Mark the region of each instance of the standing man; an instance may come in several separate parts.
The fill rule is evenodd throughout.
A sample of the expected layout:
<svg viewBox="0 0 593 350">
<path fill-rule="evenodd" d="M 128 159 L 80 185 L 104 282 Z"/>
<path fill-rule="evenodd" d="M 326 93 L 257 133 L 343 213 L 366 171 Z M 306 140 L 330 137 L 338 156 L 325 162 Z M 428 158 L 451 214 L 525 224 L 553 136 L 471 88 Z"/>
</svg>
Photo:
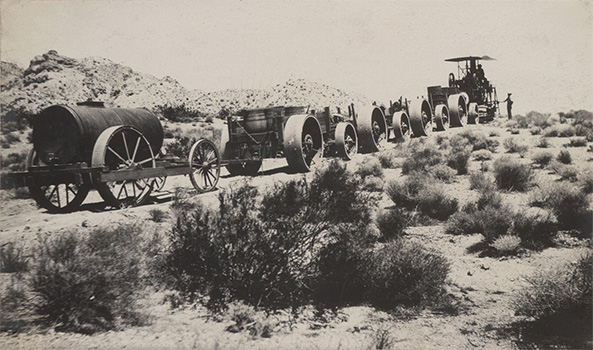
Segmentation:
<svg viewBox="0 0 593 350">
<path fill-rule="evenodd" d="M 503 101 L 503 103 L 506 102 L 507 106 L 508 119 L 511 120 L 512 118 L 512 106 L 513 102 L 511 99 L 511 97 L 512 93 L 508 93 L 508 94 L 507 98 Z"/>
</svg>

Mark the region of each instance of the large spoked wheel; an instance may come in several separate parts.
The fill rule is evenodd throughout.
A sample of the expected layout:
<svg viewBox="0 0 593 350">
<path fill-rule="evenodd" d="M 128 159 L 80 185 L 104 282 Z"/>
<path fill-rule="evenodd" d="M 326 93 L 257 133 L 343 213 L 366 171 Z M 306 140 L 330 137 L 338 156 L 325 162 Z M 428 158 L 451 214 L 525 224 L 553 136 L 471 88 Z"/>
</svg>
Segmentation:
<svg viewBox="0 0 593 350">
<path fill-rule="evenodd" d="M 255 161 L 247 161 L 240 163 L 230 163 L 226 165 L 227 171 L 233 176 L 239 175 L 256 176 L 260 169 L 262 164 L 262 160 Z"/>
<path fill-rule="evenodd" d="M 396 142 L 404 142 L 409 140 L 411 131 L 410 130 L 410 121 L 408 115 L 404 111 L 394 112 L 392 120 L 392 125 L 394 133 L 394 137 Z"/>
<path fill-rule="evenodd" d="M 427 136 L 431 133 L 433 128 L 432 115 L 432 111 L 429 102 L 424 99 L 420 99 L 422 100 L 417 100 L 410 103 L 409 107 L 410 117 L 409 115 L 411 127 L 414 137 Z"/>
<path fill-rule="evenodd" d="M 138 129 L 130 126 L 115 126 L 107 129 L 99 136 L 94 146 L 92 160 L 93 167 L 107 167 L 111 171 L 121 171 L 156 167 L 156 158 L 148 141 Z M 107 204 L 114 207 L 133 206 L 142 204 L 147 200 L 155 184 L 155 178 L 142 178 L 140 179 L 124 180 L 97 184 L 97 190 Z"/>
<path fill-rule="evenodd" d="M 435 107 L 435 115 L 434 119 L 435 123 L 435 130 L 438 131 L 444 131 L 448 129 L 449 125 L 449 113 L 448 109 L 445 105 L 441 104 Z"/>
<path fill-rule="evenodd" d="M 478 104 L 473 102 L 469 104 L 468 118 L 468 124 L 474 124 L 479 123 L 479 117 L 478 108 Z"/>
<path fill-rule="evenodd" d="M 167 176 L 161 176 L 161 177 L 157 177 L 152 179 L 153 183 L 152 187 L 153 191 L 157 191 L 158 192 L 162 190 L 165 184 Z"/>
<path fill-rule="evenodd" d="M 358 140 L 356 131 L 354 127 L 351 123 L 347 122 L 341 122 L 337 124 L 335 131 L 335 139 L 337 151 L 337 156 L 338 156 L 344 159 L 349 160 L 357 153 L 358 149 Z"/>
<path fill-rule="evenodd" d="M 292 116 L 287 120 L 284 131 L 284 153 L 290 169 L 295 172 L 308 172 L 314 164 L 318 162 L 322 159 L 324 146 L 322 133 L 320 125 L 316 118 L 311 115 L 306 115 L 302 114 Z"/>
<path fill-rule="evenodd" d="M 357 126 L 358 126 L 359 145 L 362 152 L 366 153 L 375 152 L 384 147 L 387 140 L 387 125 L 385 116 L 382 110 L 379 107 L 373 106 L 372 107 L 364 109 L 358 114 Z"/>
<path fill-rule="evenodd" d="M 450 127 L 463 127 L 467 122 L 467 103 L 465 98 L 463 94 L 453 94 L 448 97 Z"/>
<path fill-rule="evenodd" d="M 221 167 L 219 153 L 217 147 L 210 141 L 206 139 L 200 139 L 191 148 L 189 156 L 189 165 L 192 170 L 190 174 L 190 179 L 195 189 L 201 193 L 214 190 L 219 180 Z"/>
<path fill-rule="evenodd" d="M 85 199 L 88 194 L 90 187 L 87 185 L 78 185 L 74 183 L 66 183 L 62 184 L 42 185 L 29 184 L 28 188 L 32 198 L 36 201 L 38 205 L 53 213 L 66 213 L 78 209 Z M 43 165 L 33 148 L 29 153 L 27 159 L 27 167 Z"/>
</svg>

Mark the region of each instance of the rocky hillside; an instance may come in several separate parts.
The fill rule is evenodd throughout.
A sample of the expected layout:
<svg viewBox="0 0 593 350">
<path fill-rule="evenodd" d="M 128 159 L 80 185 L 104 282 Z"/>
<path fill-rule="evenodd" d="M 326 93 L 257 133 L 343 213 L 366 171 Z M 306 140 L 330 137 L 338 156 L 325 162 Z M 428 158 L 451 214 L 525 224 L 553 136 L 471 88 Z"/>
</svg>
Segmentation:
<svg viewBox="0 0 593 350">
<path fill-rule="evenodd" d="M 351 103 L 360 104 L 369 104 L 370 100 L 358 94 L 353 94 L 321 84 L 300 79 L 292 80 L 269 89 L 255 90 L 231 89 L 212 92 L 205 92 L 187 89 L 170 77 L 160 79 L 148 74 L 137 72 L 130 68 L 100 57 L 88 57 L 80 60 L 59 55 L 56 51 L 52 50 L 34 58 L 27 69 L 23 69 L 11 63 L 2 62 L 2 74 L 0 98 L 2 102 L 2 114 L 22 108 L 34 113 L 53 104 L 72 104 L 90 99 L 104 101 L 108 106 L 121 107 L 146 107 L 150 109 L 160 105 L 182 105 L 212 115 L 217 115 L 222 108 L 234 111 L 241 109 L 283 105 L 309 105 L 313 108 L 328 106 L 345 106 Z"/>
</svg>

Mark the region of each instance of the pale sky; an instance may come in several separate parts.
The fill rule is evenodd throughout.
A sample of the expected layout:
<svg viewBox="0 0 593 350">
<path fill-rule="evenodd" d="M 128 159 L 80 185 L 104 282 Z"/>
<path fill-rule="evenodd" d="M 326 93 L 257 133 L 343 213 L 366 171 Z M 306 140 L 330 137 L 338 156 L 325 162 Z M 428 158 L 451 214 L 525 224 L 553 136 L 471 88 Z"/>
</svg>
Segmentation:
<svg viewBox="0 0 593 350">
<path fill-rule="evenodd" d="M 537 1 L 189 1 L 138 0 L 110 1 L 71 0 L 49 1 L 1 0 L 1 59 L 27 67 L 33 57 L 53 49 L 63 55 L 79 59 L 90 56 L 101 56 L 157 77 L 171 76 L 187 88 L 210 91 L 228 88 L 263 88 L 294 78 L 305 78 L 350 91 L 359 92 L 385 103 L 402 95 L 409 98 L 426 94 L 426 86 L 447 84 L 448 73 L 456 71 L 455 63 L 443 62 L 447 57 L 488 55 L 497 59 L 483 64 L 487 76 L 498 89 L 500 99 L 505 99 L 507 91 L 513 93 L 515 112 L 522 113 L 529 111 L 552 112 L 582 109 L 593 110 L 593 0 Z"/>
</svg>

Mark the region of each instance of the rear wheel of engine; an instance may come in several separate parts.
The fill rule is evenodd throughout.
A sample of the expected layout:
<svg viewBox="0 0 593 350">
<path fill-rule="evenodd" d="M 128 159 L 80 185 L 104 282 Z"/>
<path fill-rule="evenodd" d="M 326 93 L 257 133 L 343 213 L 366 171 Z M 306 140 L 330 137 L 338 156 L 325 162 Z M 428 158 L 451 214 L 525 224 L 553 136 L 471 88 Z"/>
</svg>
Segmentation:
<svg viewBox="0 0 593 350">
<path fill-rule="evenodd" d="M 396 142 L 404 142 L 410 138 L 410 121 L 408 115 L 403 111 L 398 112 L 394 112 L 392 120 L 392 125 L 394 133 L 394 137 Z"/>
<path fill-rule="evenodd" d="M 311 115 L 293 115 L 287 120 L 284 131 L 284 153 L 290 169 L 295 172 L 308 172 L 313 165 L 321 160 L 324 150 L 323 137 L 320 125 L 316 118 Z"/>
<path fill-rule="evenodd" d="M 337 124 L 335 131 L 335 141 L 337 150 L 337 156 L 347 160 L 350 160 L 354 154 L 356 154 L 358 150 L 358 140 L 356 131 L 354 127 L 351 123 L 347 122 L 341 122 Z"/>
<path fill-rule="evenodd" d="M 410 117 L 410 123 L 413 134 L 414 137 L 427 136 L 432 132 L 433 126 L 432 117 L 432 113 L 430 105 L 428 101 L 424 99 L 414 101 L 409 105 Z"/>
<path fill-rule="evenodd" d="M 36 201 L 38 205 L 53 213 L 66 213 L 78 209 L 85 199 L 90 189 L 89 185 L 78 185 L 74 183 L 67 183 L 65 184 L 39 185 L 30 184 L 28 187 L 31 197 Z M 29 153 L 27 159 L 27 168 L 33 166 L 42 165 L 40 160 L 33 148 Z"/>
<path fill-rule="evenodd" d="M 257 161 L 246 161 L 242 163 L 230 163 L 226 165 L 227 171 L 233 176 L 242 175 L 253 176 L 257 175 L 262 164 L 261 160 Z"/>
<path fill-rule="evenodd" d="M 463 127 L 467 122 L 467 103 L 465 98 L 463 94 L 453 94 L 448 97 L 449 116 L 450 126 L 453 127 Z"/>
<path fill-rule="evenodd" d="M 438 131 L 444 131 L 448 129 L 449 125 L 449 113 L 448 109 L 445 105 L 441 104 L 435 107 L 435 115 L 434 119 L 435 123 L 435 130 Z"/>
<path fill-rule="evenodd" d="M 362 152 L 366 153 L 375 152 L 384 146 L 387 139 L 387 126 L 386 119 L 382 110 L 379 107 L 374 106 L 364 109 L 358 113 L 357 124 L 358 129 L 357 131 L 359 138 L 359 146 Z"/>
<path fill-rule="evenodd" d="M 477 103 L 472 102 L 472 103 L 469 104 L 468 119 L 468 124 L 474 124 L 479 123 L 479 118 L 478 107 Z"/>
</svg>

